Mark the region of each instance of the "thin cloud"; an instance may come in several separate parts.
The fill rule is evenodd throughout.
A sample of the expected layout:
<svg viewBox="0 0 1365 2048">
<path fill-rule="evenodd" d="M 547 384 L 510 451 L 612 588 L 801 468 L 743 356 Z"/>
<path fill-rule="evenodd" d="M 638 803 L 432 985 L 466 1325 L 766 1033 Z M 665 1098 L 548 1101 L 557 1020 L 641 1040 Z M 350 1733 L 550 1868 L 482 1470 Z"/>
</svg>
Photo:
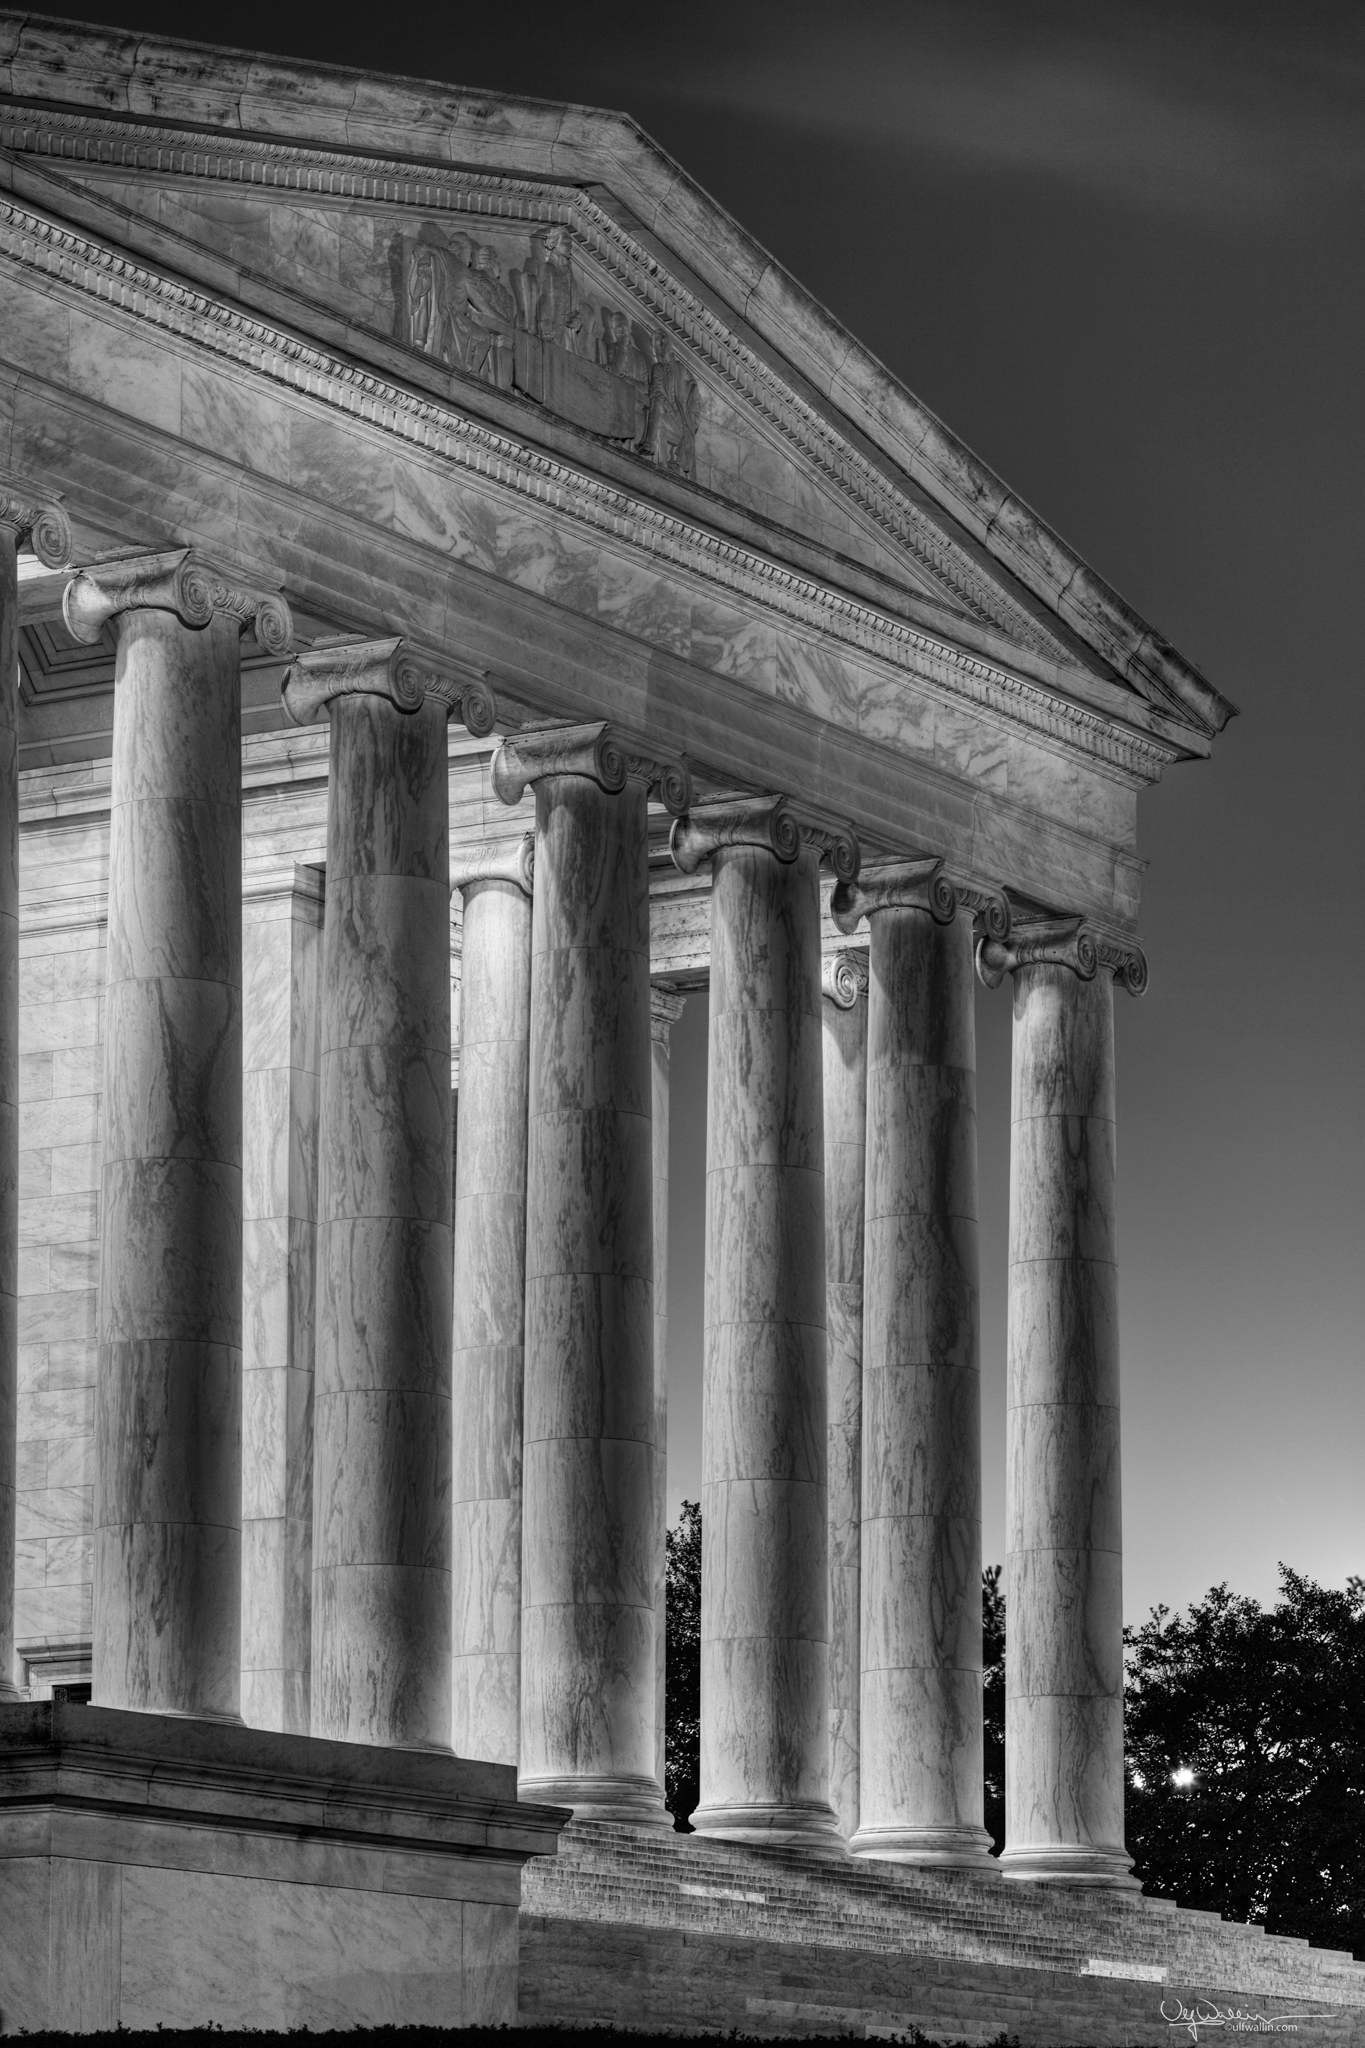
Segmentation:
<svg viewBox="0 0 1365 2048">
<path fill-rule="evenodd" d="M 654 73 L 651 88 L 685 102 L 798 124 L 827 137 L 934 151 L 984 168 L 1054 176 L 1121 202 L 1148 208 L 1264 219 L 1296 211 L 1310 195 L 1365 189 L 1365 121 L 1361 117 L 1362 68 L 1351 36 L 1312 35 L 1313 11 L 1299 18 L 1305 32 L 1287 40 L 1253 10 L 1222 20 L 1207 8 L 1176 13 L 1154 5 L 1033 8 L 958 0 L 948 8 L 930 2 L 890 13 L 875 5 L 833 19 L 824 11 L 794 10 L 769 39 L 756 34 L 752 15 L 727 51 L 724 24 L 672 55 L 666 86 Z"/>
</svg>

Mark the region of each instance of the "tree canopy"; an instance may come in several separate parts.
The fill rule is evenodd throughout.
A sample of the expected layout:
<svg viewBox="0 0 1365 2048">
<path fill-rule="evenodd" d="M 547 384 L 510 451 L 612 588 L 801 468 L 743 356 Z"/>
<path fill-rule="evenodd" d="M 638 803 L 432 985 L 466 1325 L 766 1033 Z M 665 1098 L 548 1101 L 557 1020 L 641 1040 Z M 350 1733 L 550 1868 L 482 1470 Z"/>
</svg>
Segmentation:
<svg viewBox="0 0 1365 2048">
<path fill-rule="evenodd" d="M 1127 1842 L 1147 1891 L 1331 1946 L 1365 1950 L 1365 1580 L 1353 1577 L 1344 1592 L 1323 1587 L 1281 1564 L 1281 1599 L 1270 1609 L 1219 1584 L 1181 1615 L 1159 1606 L 1142 1627 L 1126 1630 Z"/>
<path fill-rule="evenodd" d="M 1351 1577 L 1344 1592 L 1326 1588 L 1281 1564 L 1281 1598 L 1269 1609 L 1221 1584 L 1181 1614 L 1159 1606 L 1140 1627 L 1125 1630 L 1126 1838 L 1147 1892 L 1365 1955 L 1365 1579 Z M 697 1502 L 684 1502 L 678 1526 L 668 1534 L 667 1804 L 683 1827 L 699 1798 L 701 1514 Z M 998 1565 L 983 1572 L 984 1818 L 998 1852 L 1004 1840 L 1006 1607 Z"/>
<path fill-rule="evenodd" d="M 678 1526 L 667 1531 L 666 1604 L 665 1801 L 678 1829 L 689 1832 L 689 1816 L 699 1801 L 700 1729 L 700 1666 L 701 1510 L 697 1501 L 682 1501 Z"/>
</svg>

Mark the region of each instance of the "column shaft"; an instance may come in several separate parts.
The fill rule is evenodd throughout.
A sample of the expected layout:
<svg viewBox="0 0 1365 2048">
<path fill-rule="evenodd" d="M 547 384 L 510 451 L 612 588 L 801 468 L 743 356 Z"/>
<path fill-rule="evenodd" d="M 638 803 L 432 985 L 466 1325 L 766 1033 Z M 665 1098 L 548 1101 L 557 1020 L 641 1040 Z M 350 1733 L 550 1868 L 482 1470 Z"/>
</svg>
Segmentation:
<svg viewBox="0 0 1365 2048">
<path fill-rule="evenodd" d="M 195 631 L 167 610 L 128 610 L 119 619 L 113 734 L 94 1510 L 94 1698 L 104 1706 L 235 1718 L 239 1707 L 241 1432 L 241 900 L 239 623 L 219 615 Z"/>
<path fill-rule="evenodd" d="M 654 1374 L 647 792 L 633 776 L 616 795 L 585 774 L 551 773 L 538 779 L 532 958 L 524 1460 L 521 1785 L 524 1796 L 562 1800 L 589 1817 L 664 1821 L 656 1732 L 657 1628 L 663 1560 L 658 1546 L 663 1469 L 657 1434 Z"/>
<path fill-rule="evenodd" d="M 306 1734 L 310 1726 L 313 1431 L 320 997 L 324 874 L 316 867 L 299 866 L 248 901 L 244 922 L 243 1277 L 242 1714 L 248 1725 Z"/>
<path fill-rule="evenodd" d="M 891 905 L 870 914 L 863 1394 L 861 1823 L 854 1851 L 893 1860 L 992 1868 L 983 1811 L 979 1347 L 973 937 L 965 914 L 940 924 L 927 908 Z"/>
<path fill-rule="evenodd" d="M 332 699 L 321 1047 L 319 1213 L 315 1425 L 312 1724 L 314 1734 L 381 1744 L 443 1748 L 450 1746 L 451 1197 L 448 776 L 445 707 L 428 699 L 408 714 L 382 696 L 357 693 Z"/>
<path fill-rule="evenodd" d="M 653 1188 L 653 1259 L 655 1432 L 662 1482 L 657 1490 L 655 1542 L 660 1555 L 666 1558 L 667 1537 L 668 1247 L 669 1211 L 669 1140 L 671 1065 L 670 1033 L 686 999 L 665 990 L 651 991 L 651 1037 Z M 656 1621 L 656 1775 L 662 1785 L 666 1780 L 666 1660 L 667 1620 L 666 1573 L 660 1574 Z"/>
<path fill-rule="evenodd" d="M 17 756 L 18 652 L 17 533 L 13 526 L 0 520 L 0 733 L 0 1703 L 19 1697 L 15 1671 L 16 1483 L 18 1376 L 17 1343 L 18 1189 L 18 801 Z"/>
<path fill-rule="evenodd" d="M 735 844 L 716 851 L 713 863 L 707 1158 L 701 1697 L 701 1804 L 693 1820 L 698 1830 L 748 1840 L 789 1840 L 837 1848 L 837 1828 L 829 1805 L 827 1439 L 820 914 L 817 855 L 805 846 L 788 862 L 762 847 Z"/>
<path fill-rule="evenodd" d="M 1014 999 L 1008 1356 L 1006 1842 L 1001 1865 L 1008 1875 L 1089 1883 L 1132 1884 L 1123 1838 L 1122 1608 L 1112 980 L 1107 970 L 1083 981 L 1068 966 L 1032 963 L 1015 972 Z"/>
<path fill-rule="evenodd" d="M 860 1558 L 864 1249 L 864 1198 L 868 1007 L 865 993 L 851 986 L 851 1006 L 829 998 L 822 1006 L 823 1038 L 828 1436 L 830 1631 L 829 1695 L 830 1799 L 846 1840 L 856 1832 L 859 1820 Z"/>
<path fill-rule="evenodd" d="M 483 878 L 465 887 L 461 955 L 461 1034 L 455 1212 L 453 1322 L 454 1465 L 453 1632 L 453 1743 L 460 1755 L 514 1765 L 518 1760 L 520 1719 L 521 1519 L 528 1083 L 532 902 L 517 881 Z"/>
</svg>

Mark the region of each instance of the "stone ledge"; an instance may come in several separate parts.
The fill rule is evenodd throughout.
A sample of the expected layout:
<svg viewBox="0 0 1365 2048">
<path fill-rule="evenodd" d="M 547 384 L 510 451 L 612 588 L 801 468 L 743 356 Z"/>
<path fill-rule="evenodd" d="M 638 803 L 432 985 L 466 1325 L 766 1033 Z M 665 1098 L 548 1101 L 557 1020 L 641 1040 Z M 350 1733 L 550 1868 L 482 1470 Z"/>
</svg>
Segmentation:
<svg viewBox="0 0 1365 2048">
<path fill-rule="evenodd" d="M 167 1822 L 219 1823 L 248 1830 L 349 1842 L 382 1837 L 387 1843 L 516 1859 L 554 1852 L 567 1809 L 518 1803 L 515 1768 L 426 1751 L 387 1749 L 253 1729 L 242 1725 L 51 1702 L 0 1708 L 0 1815 L 11 1822 L 21 1808 L 100 1810 Z"/>
<path fill-rule="evenodd" d="M 238 1725 L 48 1702 L 0 1709 L 0 2033 L 199 2027 L 269 2031 L 387 2025 L 512 2025 L 517 2015 L 517 1925 L 521 1869 L 529 1856 L 553 1854 L 567 1810 L 518 1803 L 513 1769 L 430 1752 L 390 1750 L 255 1730 Z"/>
</svg>

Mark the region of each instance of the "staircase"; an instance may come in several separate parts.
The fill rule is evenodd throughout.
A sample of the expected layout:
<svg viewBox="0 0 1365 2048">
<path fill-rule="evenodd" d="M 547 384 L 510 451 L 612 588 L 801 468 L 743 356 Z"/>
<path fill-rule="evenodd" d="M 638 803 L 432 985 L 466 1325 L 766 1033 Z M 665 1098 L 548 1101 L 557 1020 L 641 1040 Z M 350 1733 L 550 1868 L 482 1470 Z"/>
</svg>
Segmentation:
<svg viewBox="0 0 1365 2048">
<path fill-rule="evenodd" d="M 1008 2032 L 1028 2048 L 1087 2043 L 1103 2048 L 1192 2039 L 1180 2009 L 1215 2004 L 1224 2017 L 1193 2021 L 1196 2041 L 1255 2031 L 1294 2031 L 1307 2048 L 1344 2042 L 1365 2048 L 1365 1966 L 1340 1953 L 1128 1892 L 1067 1888 L 720 1842 L 630 1826 L 575 1822 L 561 1837 L 559 1854 L 528 1863 L 521 1888 L 521 2023 L 602 2023 L 632 2030 L 874 2038 L 919 2031 L 935 2039 L 985 2044 Z M 1226 2009 L 1256 2016 L 1231 2027 Z"/>
</svg>

